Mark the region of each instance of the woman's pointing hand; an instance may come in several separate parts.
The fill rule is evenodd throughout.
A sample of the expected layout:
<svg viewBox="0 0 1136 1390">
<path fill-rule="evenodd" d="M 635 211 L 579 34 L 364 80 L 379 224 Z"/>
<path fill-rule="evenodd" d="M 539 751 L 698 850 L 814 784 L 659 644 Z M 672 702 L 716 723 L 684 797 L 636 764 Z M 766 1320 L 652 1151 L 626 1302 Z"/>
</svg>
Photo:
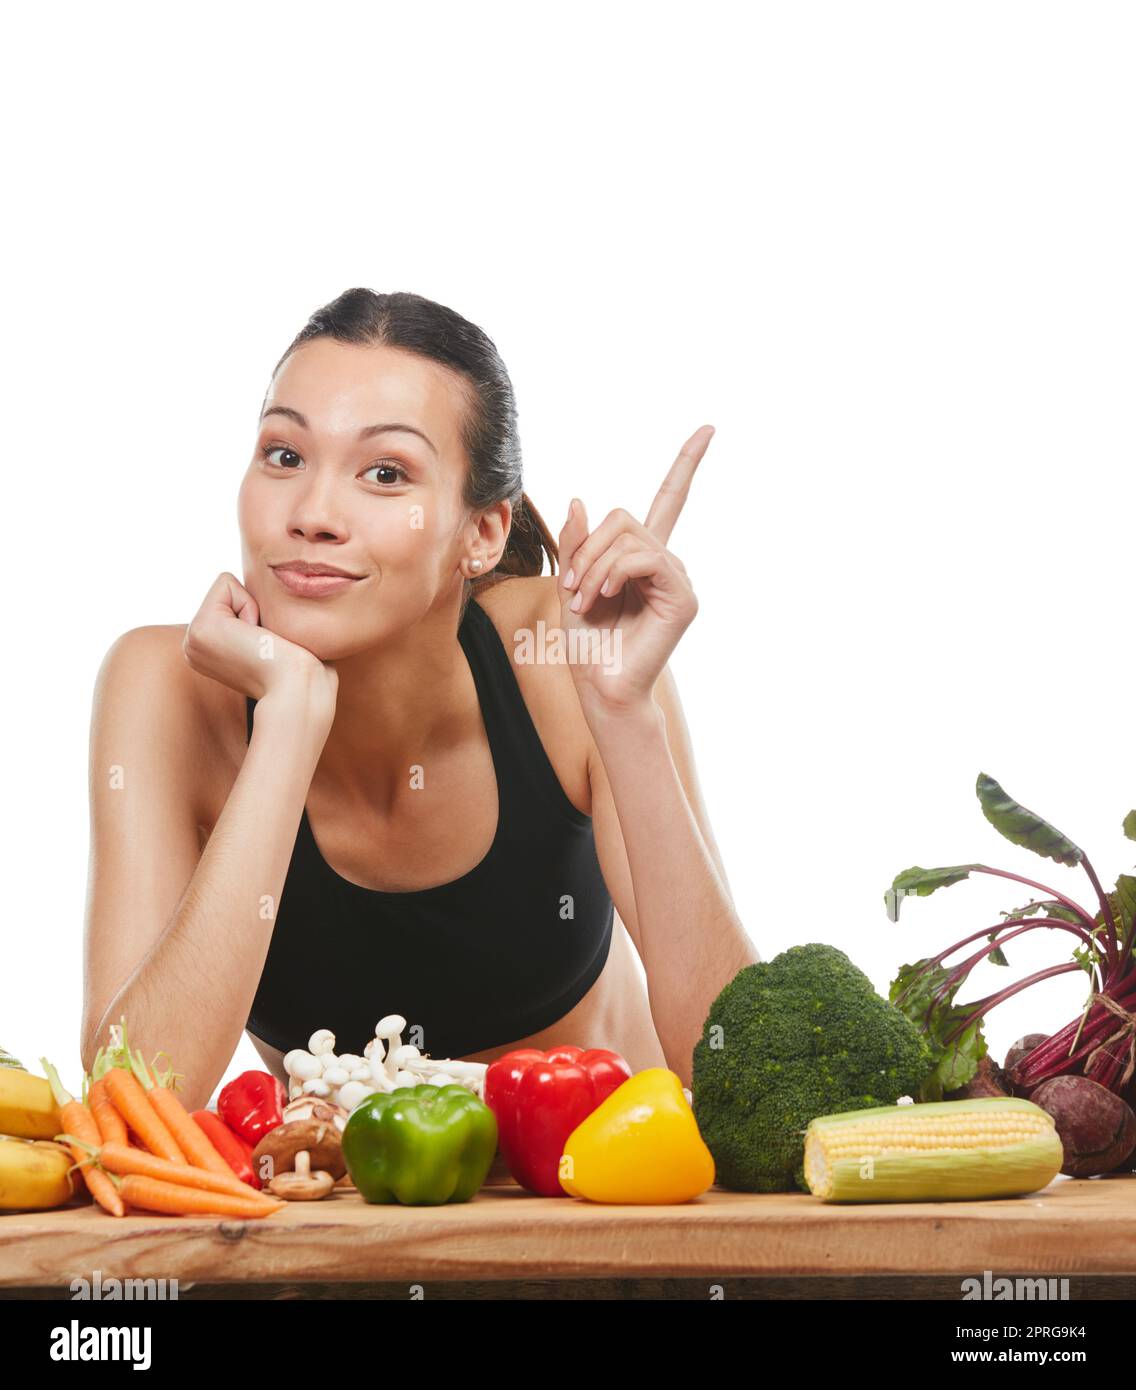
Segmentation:
<svg viewBox="0 0 1136 1390">
<path fill-rule="evenodd" d="M 582 699 L 597 700 L 606 707 L 625 709 L 649 701 L 655 683 L 683 632 L 697 613 L 698 603 L 682 561 L 668 550 L 666 544 L 688 496 L 691 481 L 714 432 L 713 426 L 703 426 L 684 444 L 661 485 L 643 524 L 620 507 L 589 533 L 584 505 L 575 498 L 559 538 L 561 619 L 566 635 L 572 673 Z"/>
</svg>

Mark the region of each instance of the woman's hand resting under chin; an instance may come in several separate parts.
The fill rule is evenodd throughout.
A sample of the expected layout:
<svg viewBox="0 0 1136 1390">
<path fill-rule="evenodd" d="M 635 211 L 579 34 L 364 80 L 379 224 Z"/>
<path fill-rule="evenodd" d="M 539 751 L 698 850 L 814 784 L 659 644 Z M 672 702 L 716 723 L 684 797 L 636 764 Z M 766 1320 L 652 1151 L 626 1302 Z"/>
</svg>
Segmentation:
<svg viewBox="0 0 1136 1390">
<path fill-rule="evenodd" d="M 307 649 L 259 626 L 259 608 L 253 596 L 231 573 L 225 572 L 212 585 L 183 638 L 183 653 L 193 670 L 255 699 L 300 697 L 312 715 L 330 724 L 334 716 L 339 676 L 333 663 L 323 661 Z"/>
</svg>

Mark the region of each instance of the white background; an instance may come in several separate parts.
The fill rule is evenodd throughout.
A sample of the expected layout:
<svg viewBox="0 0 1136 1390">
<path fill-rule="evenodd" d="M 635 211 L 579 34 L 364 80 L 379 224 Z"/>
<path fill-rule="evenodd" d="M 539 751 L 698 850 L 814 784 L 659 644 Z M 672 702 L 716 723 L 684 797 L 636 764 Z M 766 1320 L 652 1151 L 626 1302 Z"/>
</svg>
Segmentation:
<svg viewBox="0 0 1136 1390">
<path fill-rule="evenodd" d="M 1022 886 L 982 878 L 907 904 L 900 926 L 887 921 L 882 893 L 902 868 L 979 861 L 1020 872 L 1092 902 L 1085 876 L 1007 844 L 983 818 L 973 788 L 980 770 L 1081 843 L 1107 884 L 1135 858 L 1119 824 L 1133 804 L 1133 390 L 1136 344 L 1133 10 L 1110 4 L 594 4 L 285 4 L 64 5 L 8 19 L 0 94 L 6 136 L 4 297 L 6 910 L 0 977 L 0 1042 L 30 1066 L 46 1053 L 77 1088 L 88 829 L 87 751 L 92 683 L 107 646 L 130 627 L 188 622 L 217 573 L 240 568 L 235 502 L 271 367 L 312 311 L 350 286 L 413 290 L 452 306 L 495 338 L 518 390 L 528 492 L 556 532 L 575 493 L 595 522 L 619 504 L 642 516 L 679 445 L 703 422 L 718 428 L 670 546 L 688 565 L 702 608 L 673 658 L 711 815 L 739 911 L 763 958 L 807 940 L 840 945 L 885 991 L 898 963 L 931 954 L 1029 898 Z M 1020 1032 L 1055 1029 L 1080 1009 L 1084 976 L 1050 982 L 992 1015 L 987 1035 L 998 1058 Z M 1068 937 L 1039 931 L 1010 956 L 1014 972 L 1067 959 Z M 985 966 L 968 993 L 985 995 L 1009 975 Z M 228 1075 L 261 1062 L 243 1041 Z"/>
</svg>

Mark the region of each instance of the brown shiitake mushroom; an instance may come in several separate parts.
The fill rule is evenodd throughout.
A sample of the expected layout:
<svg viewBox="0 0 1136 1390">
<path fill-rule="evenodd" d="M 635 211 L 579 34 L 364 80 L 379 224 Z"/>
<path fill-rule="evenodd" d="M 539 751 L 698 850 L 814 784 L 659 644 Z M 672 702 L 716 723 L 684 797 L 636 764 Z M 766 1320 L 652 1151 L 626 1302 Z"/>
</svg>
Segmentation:
<svg viewBox="0 0 1136 1390">
<path fill-rule="evenodd" d="M 325 1196 L 334 1189 L 335 1181 L 346 1174 L 346 1165 L 342 1155 L 341 1134 L 334 1111 L 341 1107 L 328 1107 L 325 1102 L 313 1102 L 313 1112 L 304 1118 L 290 1119 L 264 1135 L 252 1154 L 253 1171 L 262 1176 L 266 1167 L 272 1175 L 265 1184 L 269 1191 L 285 1200 L 314 1200 Z M 328 1113 L 317 1114 L 317 1109 Z"/>
</svg>

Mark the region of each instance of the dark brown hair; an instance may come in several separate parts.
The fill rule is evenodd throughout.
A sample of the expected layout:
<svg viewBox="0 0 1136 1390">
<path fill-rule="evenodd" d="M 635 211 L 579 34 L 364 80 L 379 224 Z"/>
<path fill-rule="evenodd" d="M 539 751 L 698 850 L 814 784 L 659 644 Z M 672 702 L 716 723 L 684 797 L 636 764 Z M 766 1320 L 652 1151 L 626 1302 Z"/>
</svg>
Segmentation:
<svg viewBox="0 0 1136 1390">
<path fill-rule="evenodd" d="M 377 293 L 369 289 L 351 288 L 315 312 L 284 353 L 273 374 L 296 348 L 313 339 L 325 337 L 348 344 L 389 346 L 411 352 L 450 368 L 460 376 L 467 404 L 461 436 L 470 462 L 462 499 L 472 510 L 479 511 L 506 499 L 512 503 L 511 527 L 503 554 L 492 571 L 464 584 L 462 612 L 471 594 L 510 576 L 534 576 L 542 573 L 544 557 L 548 557 L 551 573 L 556 573 L 559 550 L 543 519 L 523 491 L 521 450 L 514 393 L 507 370 L 493 342 L 484 331 L 449 308 L 410 292 Z"/>
</svg>

